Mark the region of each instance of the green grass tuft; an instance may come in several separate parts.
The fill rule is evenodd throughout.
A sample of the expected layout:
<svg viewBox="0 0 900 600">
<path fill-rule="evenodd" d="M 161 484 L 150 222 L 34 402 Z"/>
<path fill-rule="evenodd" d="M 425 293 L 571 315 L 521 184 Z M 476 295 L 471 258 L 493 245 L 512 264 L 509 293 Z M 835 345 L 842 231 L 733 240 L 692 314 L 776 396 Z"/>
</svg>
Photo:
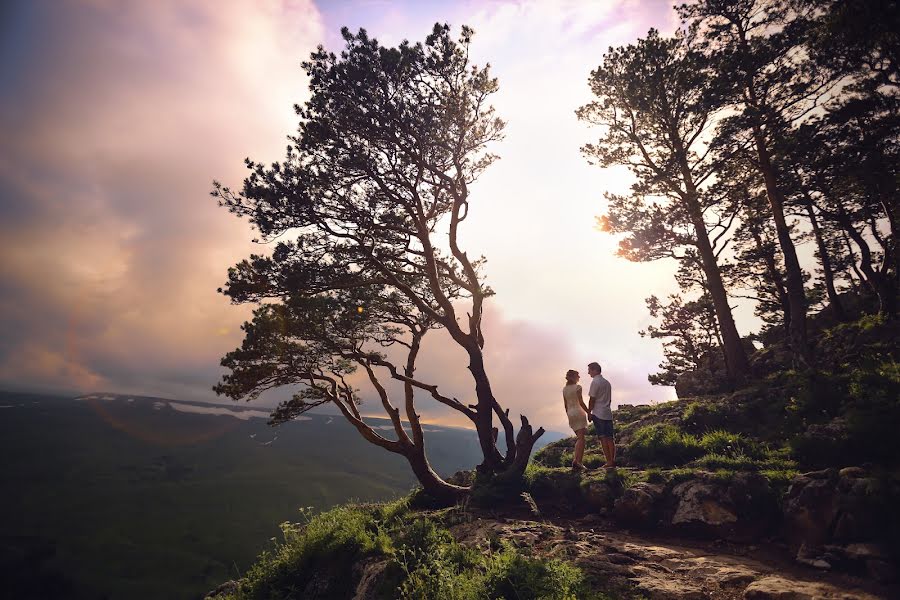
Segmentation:
<svg viewBox="0 0 900 600">
<path fill-rule="evenodd" d="M 682 465 L 703 455 L 705 451 L 699 440 L 695 436 L 681 432 L 678 428 L 670 424 L 656 424 L 640 428 L 635 432 L 627 450 L 627 457 L 629 461 L 647 465 L 668 466 Z"/>
</svg>

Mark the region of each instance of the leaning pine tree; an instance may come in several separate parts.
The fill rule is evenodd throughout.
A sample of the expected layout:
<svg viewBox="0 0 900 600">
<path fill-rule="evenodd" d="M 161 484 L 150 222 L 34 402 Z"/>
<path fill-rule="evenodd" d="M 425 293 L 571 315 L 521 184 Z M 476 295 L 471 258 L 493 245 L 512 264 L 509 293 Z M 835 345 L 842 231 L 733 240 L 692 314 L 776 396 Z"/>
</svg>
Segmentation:
<svg viewBox="0 0 900 600">
<path fill-rule="evenodd" d="M 620 244 L 619 255 L 634 261 L 647 261 L 665 258 L 695 262 L 704 273 L 707 289 L 721 333 L 728 375 L 734 385 L 744 382 L 749 370 L 748 359 L 734 320 L 719 263 L 736 211 L 733 205 L 708 192 L 709 182 L 714 179 L 721 163 L 713 160 L 703 142 L 714 116 L 714 110 L 707 101 L 709 73 L 704 57 L 691 49 L 682 34 L 667 39 L 651 29 L 646 37 L 631 45 L 611 49 L 604 55 L 602 65 L 591 73 L 590 86 L 596 99 L 578 110 L 577 117 L 604 129 L 599 143 L 585 145 L 583 152 L 602 166 L 626 165 L 637 178 L 628 196 L 606 194 L 610 210 L 600 221 L 601 230 L 629 234 Z"/>
<path fill-rule="evenodd" d="M 494 293 L 482 280 L 483 257 L 473 259 L 459 246 L 459 231 L 470 212 L 469 187 L 496 158 L 486 147 L 502 137 L 504 125 L 487 101 L 499 86 L 487 69 L 471 65 L 467 53 L 473 31 L 464 26 L 459 42 L 452 39 L 447 25 L 436 25 L 424 44 L 403 42 L 397 48 L 385 48 L 361 30 L 355 35 L 344 29 L 345 50 L 338 57 L 320 47 L 303 66 L 310 78 L 311 100 L 295 109 L 301 121 L 283 162 L 267 166 L 246 160 L 250 172 L 239 193 L 216 183 L 213 195 L 233 213 L 247 217 L 265 240 L 293 234 L 295 241 L 279 241 L 270 256 L 253 255 L 230 269 L 224 293 L 235 303 L 259 303 L 251 322 L 245 323 L 243 346 L 225 355 L 221 364 L 229 370 L 214 390 L 235 400 L 256 398 L 262 391 L 302 383 L 301 391 L 279 405 L 272 414 L 272 424 L 284 423 L 316 406 L 331 404 L 372 444 L 405 457 L 427 494 L 452 501 L 470 490 L 442 480 L 430 467 L 416 403 L 422 395 L 464 414 L 474 424 L 484 457 L 478 472 L 488 475 L 521 476 L 543 428 L 534 431 L 523 415 L 518 435 L 492 391 L 484 362 L 482 325 L 484 301 Z M 418 379 L 415 367 L 427 332 L 443 328 L 468 356 L 476 403 L 467 404 L 442 394 L 434 383 Z M 360 397 L 347 377 L 356 371 L 366 376 L 393 425 L 393 436 L 384 436 L 365 422 L 359 410 Z M 388 378 L 402 383 L 402 398 L 393 398 L 384 382 Z M 494 415 L 504 430 L 505 452 L 498 450 Z"/>
</svg>

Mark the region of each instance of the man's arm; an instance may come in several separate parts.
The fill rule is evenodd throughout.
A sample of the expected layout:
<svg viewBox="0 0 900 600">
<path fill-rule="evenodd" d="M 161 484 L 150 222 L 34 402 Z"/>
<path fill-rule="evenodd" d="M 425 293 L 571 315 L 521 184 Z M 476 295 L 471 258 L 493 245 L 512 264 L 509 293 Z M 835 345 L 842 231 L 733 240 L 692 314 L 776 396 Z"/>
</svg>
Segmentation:
<svg viewBox="0 0 900 600">
<path fill-rule="evenodd" d="M 598 385 L 597 387 L 596 382 L 592 381 L 589 390 L 589 394 L 588 415 L 592 414 L 599 394 Z"/>
</svg>

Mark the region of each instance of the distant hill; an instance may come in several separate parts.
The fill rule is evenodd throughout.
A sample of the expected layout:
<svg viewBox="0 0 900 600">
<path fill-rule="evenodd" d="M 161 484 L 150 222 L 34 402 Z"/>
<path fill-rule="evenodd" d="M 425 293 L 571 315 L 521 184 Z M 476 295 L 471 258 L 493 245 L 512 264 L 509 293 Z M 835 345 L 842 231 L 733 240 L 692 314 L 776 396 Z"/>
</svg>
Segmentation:
<svg viewBox="0 0 900 600">
<path fill-rule="evenodd" d="M 342 417 L 312 414 L 274 428 L 267 425 L 268 412 L 255 408 L 106 393 L 91 394 L 75 398 L 0 392 L 0 446 L 5 458 L 0 468 L 5 491 L 0 497 L 0 570 L 6 592 L 16 598 L 196 598 L 213 585 L 243 570 L 277 533 L 272 524 L 302 519 L 298 507 L 326 508 L 351 500 L 385 500 L 407 492 L 416 483 L 405 460 L 368 444 Z M 433 467 L 444 476 L 474 466 L 481 458 L 474 431 L 426 424 L 428 451 Z M 366 420 L 390 434 L 390 421 L 376 418 Z M 551 432 L 540 439 L 542 445 L 563 437 Z"/>
</svg>

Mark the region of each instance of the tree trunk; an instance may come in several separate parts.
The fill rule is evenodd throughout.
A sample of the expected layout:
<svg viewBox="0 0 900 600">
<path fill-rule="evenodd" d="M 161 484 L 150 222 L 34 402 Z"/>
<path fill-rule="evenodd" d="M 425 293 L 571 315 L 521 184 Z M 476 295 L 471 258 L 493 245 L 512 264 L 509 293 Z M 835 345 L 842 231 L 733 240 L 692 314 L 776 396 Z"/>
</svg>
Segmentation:
<svg viewBox="0 0 900 600">
<path fill-rule="evenodd" d="M 471 488 L 453 485 L 441 479 L 439 475 L 433 471 L 425 455 L 424 448 L 420 447 L 412 447 L 405 455 L 418 481 L 428 495 L 442 502 L 451 503 L 463 498 L 471 492 Z"/>
<path fill-rule="evenodd" d="M 475 424 L 480 446 L 482 450 L 484 460 L 478 467 L 479 472 L 495 472 L 500 469 L 503 459 L 496 446 L 492 419 L 495 401 L 484 366 L 481 348 L 476 346 L 467 348 L 470 359 L 469 368 L 475 381 L 477 404 Z M 508 448 L 507 452 L 515 452 L 514 445 L 512 449 Z"/>
<path fill-rule="evenodd" d="M 749 363 L 735 323 L 716 257 L 711 245 L 699 201 L 699 194 L 695 185 L 681 140 L 676 131 L 670 131 L 670 137 L 675 146 L 686 191 L 685 200 L 695 233 L 702 266 L 722 337 L 727 372 L 732 385 L 741 385 L 746 379 L 749 372 Z"/>
<path fill-rule="evenodd" d="M 859 248 L 861 256 L 859 268 L 865 276 L 867 281 L 877 296 L 879 303 L 879 312 L 889 318 L 896 316 L 896 294 L 887 275 L 877 271 L 873 268 L 870 248 L 863 237 L 855 228 L 852 222 L 841 206 L 838 217 L 842 226 Z"/>
<path fill-rule="evenodd" d="M 802 271 L 784 214 L 784 197 L 779 187 L 777 178 L 760 125 L 754 124 L 753 131 L 759 169 L 764 179 L 768 199 L 785 263 L 787 292 L 790 311 L 790 342 L 794 358 L 805 366 L 810 364 L 806 319 L 807 315 L 806 297 L 803 282 Z"/>
<path fill-rule="evenodd" d="M 835 316 L 838 321 L 843 322 L 847 321 L 847 317 L 839 298 L 834 283 L 834 274 L 829 253 L 826 245 L 813 208 L 813 204 L 807 192 L 804 190 L 805 206 L 815 238 L 823 271 L 823 276 L 829 301 Z"/>
</svg>

